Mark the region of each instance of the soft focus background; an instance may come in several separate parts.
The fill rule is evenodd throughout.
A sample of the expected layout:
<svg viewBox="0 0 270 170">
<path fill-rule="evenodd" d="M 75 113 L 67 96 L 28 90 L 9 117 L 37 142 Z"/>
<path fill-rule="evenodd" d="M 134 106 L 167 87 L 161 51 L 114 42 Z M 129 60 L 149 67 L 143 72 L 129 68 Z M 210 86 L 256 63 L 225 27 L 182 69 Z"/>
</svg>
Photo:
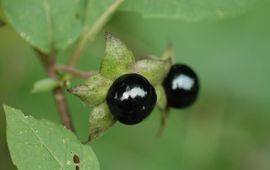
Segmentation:
<svg viewBox="0 0 270 170">
<path fill-rule="evenodd" d="M 168 42 L 174 45 L 177 62 L 185 63 L 194 68 L 200 77 L 201 85 L 200 98 L 194 106 L 184 110 L 172 110 L 164 135 L 159 140 L 155 137 L 159 124 L 160 115 L 157 110 L 144 122 L 135 126 L 125 126 L 118 123 L 101 138 L 93 142 L 92 146 L 99 159 L 102 170 L 209 170 L 270 170 L 270 164 L 270 59 L 270 3 L 266 3 L 240 16 L 217 21 L 211 20 L 191 23 L 180 20 L 152 19 L 144 19 L 135 13 L 117 12 L 104 29 L 95 42 L 90 44 L 78 67 L 85 70 L 98 69 L 100 61 L 104 51 L 103 31 L 110 31 L 127 43 L 137 56 L 149 54 L 161 55 Z M 48 119 L 59 123 L 59 119 L 51 93 L 30 94 L 33 82 L 43 78 L 45 74 L 31 47 L 15 33 L 10 26 L 0 27 L 0 105 L 4 103 L 29 113 L 35 117 Z M 66 93 L 79 139 L 84 141 L 87 137 L 89 108 L 85 107 L 78 99 Z M 0 109 L 0 170 L 15 170 L 10 159 L 5 138 L 5 117 L 2 109 Z M 66 51 L 59 55 L 58 60 L 64 64 L 70 52 Z"/>
</svg>

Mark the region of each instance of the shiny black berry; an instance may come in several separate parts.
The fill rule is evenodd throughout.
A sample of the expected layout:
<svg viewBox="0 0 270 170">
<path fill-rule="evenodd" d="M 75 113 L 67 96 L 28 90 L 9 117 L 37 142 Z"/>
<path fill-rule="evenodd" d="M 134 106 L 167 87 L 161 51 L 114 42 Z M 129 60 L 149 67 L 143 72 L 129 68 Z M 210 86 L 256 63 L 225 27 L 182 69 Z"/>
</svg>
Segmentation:
<svg viewBox="0 0 270 170">
<path fill-rule="evenodd" d="M 197 98 L 199 90 L 199 81 L 197 76 L 195 72 L 189 67 L 183 64 L 176 64 L 171 67 L 171 68 L 166 78 L 164 79 L 163 84 L 166 93 L 168 104 L 168 106 L 176 108 L 184 108 L 189 106 L 195 102 Z"/>
<path fill-rule="evenodd" d="M 106 100 L 108 105 L 111 112 L 116 118 L 119 121 L 124 124 L 133 125 L 131 124 L 136 124 L 140 122 L 146 118 L 152 111 L 156 103 L 157 99 L 156 93 L 154 87 L 149 83 L 147 79 L 140 75 L 132 73 L 133 74 L 127 74 L 123 75 L 116 79 L 110 88 L 108 92 Z"/>
</svg>

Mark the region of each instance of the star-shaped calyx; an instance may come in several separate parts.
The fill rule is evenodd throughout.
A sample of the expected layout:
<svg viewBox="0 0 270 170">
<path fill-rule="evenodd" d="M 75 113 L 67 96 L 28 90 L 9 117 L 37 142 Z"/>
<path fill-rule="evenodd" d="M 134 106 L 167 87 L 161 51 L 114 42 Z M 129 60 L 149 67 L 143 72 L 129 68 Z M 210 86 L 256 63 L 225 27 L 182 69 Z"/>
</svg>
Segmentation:
<svg viewBox="0 0 270 170">
<path fill-rule="evenodd" d="M 88 106 L 93 107 L 89 117 L 89 142 L 96 138 L 100 136 L 113 125 L 117 121 L 111 113 L 106 102 L 106 96 L 109 89 L 113 82 L 119 77 L 124 74 L 131 73 L 136 73 L 141 75 L 145 77 L 151 84 L 155 88 L 157 95 L 157 104 L 158 108 L 162 111 L 166 110 L 167 103 L 165 93 L 163 88 L 161 84 L 168 72 L 172 64 L 172 59 L 166 55 L 162 58 L 150 56 L 145 57 L 139 60 L 136 60 L 132 51 L 128 48 L 126 44 L 119 39 L 115 37 L 110 33 L 106 33 L 105 36 L 106 42 L 105 55 L 102 60 L 100 68 L 99 73 L 96 74 L 90 77 L 82 84 L 75 87 L 69 89 L 68 91 L 73 94 L 77 96 Z"/>
</svg>

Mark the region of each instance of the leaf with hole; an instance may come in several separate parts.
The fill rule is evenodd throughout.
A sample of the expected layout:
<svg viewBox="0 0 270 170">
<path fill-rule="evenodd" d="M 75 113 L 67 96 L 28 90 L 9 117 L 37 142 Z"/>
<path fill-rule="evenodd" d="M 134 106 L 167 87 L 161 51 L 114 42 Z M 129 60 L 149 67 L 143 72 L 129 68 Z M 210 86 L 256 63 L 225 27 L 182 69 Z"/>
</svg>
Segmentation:
<svg viewBox="0 0 270 170">
<path fill-rule="evenodd" d="M 37 169 L 41 170 L 56 169 L 60 169 L 71 170 L 80 169 L 99 170 L 99 164 L 96 156 L 89 145 L 84 145 L 80 143 L 73 133 L 66 129 L 47 120 L 37 120 L 30 116 L 26 116 L 19 110 L 12 108 L 8 106 L 3 106 L 6 114 L 7 126 L 7 140 L 12 160 L 18 169 L 22 170 Z"/>
</svg>

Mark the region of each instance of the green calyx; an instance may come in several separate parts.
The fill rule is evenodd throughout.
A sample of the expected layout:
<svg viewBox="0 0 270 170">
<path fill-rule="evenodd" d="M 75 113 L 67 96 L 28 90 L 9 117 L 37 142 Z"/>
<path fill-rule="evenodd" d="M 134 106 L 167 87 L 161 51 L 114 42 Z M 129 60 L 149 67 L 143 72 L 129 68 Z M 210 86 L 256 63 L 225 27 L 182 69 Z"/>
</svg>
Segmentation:
<svg viewBox="0 0 270 170">
<path fill-rule="evenodd" d="M 114 124 L 115 120 L 113 116 L 110 112 L 108 106 L 106 102 L 106 96 L 109 89 L 113 82 L 120 76 L 124 74 L 131 73 L 136 73 L 141 75 L 145 77 L 155 88 L 157 92 L 158 96 L 158 100 L 157 104 L 159 109 L 165 109 L 167 103 L 166 98 L 163 87 L 160 85 L 167 74 L 172 64 L 172 59 L 168 52 L 165 57 L 159 58 L 153 56 L 144 58 L 136 61 L 132 51 L 119 39 L 115 37 L 110 33 L 106 33 L 105 36 L 106 42 L 105 55 L 102 60 L 100 69 L 99 73 L 90 77 L 82 84 L 69 89 L 68 91 L 73 94 L 77 96 L 88 106 L 94 107 L 89 117 L 90 128 L 89 141 L 91 141 L 96 138 L 100 136 L 109 128 Z"/>
<path fill-rule="evenodd" d="M 108 106 L 106 102 L 103 103 L 94 107 L 91 113 L 90 112 L 89 121 L 90 125 L 89 126 L 89 135 L 88 140 L 91 141 L 103 135 L 105 132 L 107 130 L 114 124 L 116 120 L 110 112 Z"/>
<path fill-rule="evenodd" d="M 93 106 L 97 105 L 101 103 L 105 100 L 107 92 L 110 87 L 112 83 L 112 81 L 104 77 L 100 74 L 96 74 L 96 75 L 89 77 L 85 82 L 85 83 L 69 89 L 68 91 L 73 94 L 79 97 L 85 104 L 89 106 Z"/>
</svg>

